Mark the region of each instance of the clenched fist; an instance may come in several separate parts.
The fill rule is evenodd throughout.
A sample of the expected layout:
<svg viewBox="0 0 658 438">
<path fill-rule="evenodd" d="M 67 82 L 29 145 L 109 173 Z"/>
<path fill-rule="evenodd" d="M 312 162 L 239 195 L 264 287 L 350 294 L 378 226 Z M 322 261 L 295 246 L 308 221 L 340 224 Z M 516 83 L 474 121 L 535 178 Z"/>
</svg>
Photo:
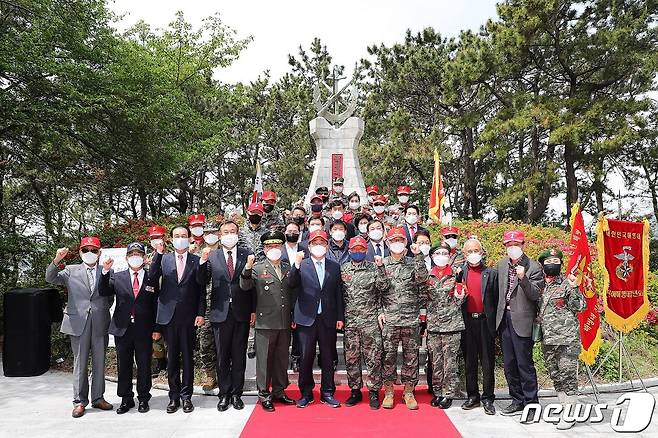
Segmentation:
<svg viewBox="0 0 658 438">
<path fill-rule="evenodd" d="M 572 274 L 570 274 L 567 278 L 568 283 L 570 287 L 574 288 L 578 286 L 578 280 L 576 276 Z"/>
<path fill-rule="evenodd" d="M 419 254 L 420 252 L 419 246 L 415 243 L 410 246 L 410 248 L 411 252 L 415 255 Z"/>
<path fill-rule="evenodd" d="M 305 255 L 303 251 L 299 251 L 301 252 L 297 252 L 295 260 L 297 266 L 299 266 L 303 260 Z"/>
<path fill-rule="evenodd" d="M 377 266 L 381 267 L 383 264 L 383 260 L 382 256 L 374 256 L 374 261 Z"/>
<path fill-rule="evenodd" d="M 255 255 L 253 254 L 251 254 L 247 256 L 247 260 L 245 266 L 246 269 L 252 269 L 255 262 Z"/>
<path fill-rule="evenodd" d="M 525 275 L 525 267 L 521 266 L 517 266 L 516 269 L 516 273 L 519 280 L 523 279 Z"/>
<path fill-rule="evenodd" d="M 52 263 L 57 264 L 68 254 L 69 250 L 67 247 L 65 247 L 57 249 L 55 258 L 54 258 Z"/>
</svg>

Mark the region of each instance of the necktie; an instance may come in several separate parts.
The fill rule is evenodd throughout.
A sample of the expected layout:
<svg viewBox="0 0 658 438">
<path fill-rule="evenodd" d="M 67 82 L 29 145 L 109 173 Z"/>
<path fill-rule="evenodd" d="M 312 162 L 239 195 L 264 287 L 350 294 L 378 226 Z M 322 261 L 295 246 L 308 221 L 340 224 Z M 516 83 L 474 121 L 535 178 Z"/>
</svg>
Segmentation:
<svg viewBox="0 0 658 438">
<path fill-rule="evenodd" d="M 183 276 L 184 270 L 183 255 L 179 253 L 178 258 L 177 269 L 178 281 L 180 282 Z"/>
<path fill-rule="evenodd" d="M 228 256 L 227 261 L 227 265 L 229 276 L 232 279 L 234 275 L 234 267 L 233 262 L 232 251 L 227 251 Z"/>
<path fill-rule="evenodd" d="M 322 262 L 316 262 L 317 269 L 316 270 L 318 275 L 320 286 L 322 289 L 324 278 L 324 268 Z M 318 308 L 317 314 L 321 314 L 322 312 L 322 306 L 321 299 Z"/>
<path fill-rule="evenodd" d="M 409 227 L 410 232 L 410 236 L 413 241 L 413 239 L 414 237 L 416 232 L 415 227 L 416 226 L 413 226 Z"/>
<path fill-rule="evenodd" d="M 280 281 L 282 278 L 282 273 L 280 265 L 276 265 L 275 267 L 274 265 L 275 271 Z"/>
<path fill-rule="evenodd" d="M 376 248 L 375 255 L 380 256 L 382 256 L 381 248 L 381 244 L 376 244 Z"/>
<path fill-rule="evenodd" d="M 137 298 L 139 291 L 139 287 L 138 272 L 134 272 L 134 279 L 132 285 L 133 292 L 135 299 Z M 134 318 L 135 313 L 134 310 L 134 304 L 132 310 L 131 314 Z"/>
<path fill-rule="evenodd" d="M 95 284 L 93 272 L 94 268 L 87 268 L 87 275 L 91 292 L 93 294 Z"/>
</svg>

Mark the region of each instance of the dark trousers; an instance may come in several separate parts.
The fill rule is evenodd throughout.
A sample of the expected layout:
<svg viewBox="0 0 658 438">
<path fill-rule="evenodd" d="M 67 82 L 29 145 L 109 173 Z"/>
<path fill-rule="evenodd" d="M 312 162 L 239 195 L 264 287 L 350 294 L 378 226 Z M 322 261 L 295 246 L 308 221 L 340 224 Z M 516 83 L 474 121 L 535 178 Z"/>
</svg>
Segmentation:
<svg viewBox="0 0 658 438">
<path fill-rule="evenodd" d="M 500 332 L 505 374 L 509 389 L 509 393 L 514 402 L 520 404 L 525 405 L 538 402 L 538 389 L 537 378 L 532 355 L 534 342 L 531 337 L 520 337 L 515 331 L 512 324 L 510 311 L 505 311 L 501 324 Z"/>
<path fill-rule="evenodd" d="M 282 397 L 285 389 L 288 385 L 287 365 L 288 361 L 288 349 L 290 342 L 290 329 L 257 329 L 255 331 L 256 359 L 256 375 L 257 387 L 259 391 L 259 396 L 262 400 L 271 398 L 269 396 Z"/>
<path fill-rule="evenodd" d="M 465 364 L 465 371 L 467 395 L 470 399 L 472 397 L 481 400 L 494 400 L 495 339 L 488 329 L 486 317 L 474 318 L 467 313 L 465 320 L 465 330 L 463 336 L 463 341 Z M 478 381 L 478 362 L 482 369 L 482 396 L 480 397 Z"/>
<path fill-rule="evenodd" d="M 299 361 L 301 357 L 302 353 L 301 352 L 301 346 L 299 340 L 298 330 L 294 329 L 293 331 L 292 329 L 292 342 L 290 354 L 292 360 L 295 361 Z"/>
<path fill-rule="evenodd" d="M 118 378 L 117 395 L 123 399 L 134 399 L 133 386 L 133 361 L 137 366 L 137 389 L 139 401 L 148 401 L 151 397 L 150 391 L 152 384 L 151 379 L 152 333 L 130 322 L 123 336 L 119 337 L 115 337 L 117 360 Z"/>
<path fill-rule="evenodd" d="M 185 318 L 178 318 L 175 312 L 170 323 L 164 326 L 164 335 L 167 346 L 167 368 L 170 400 L 190 400 L 193 392 L 194 371 L 193 352 L 195 344 L 196 334 L 196 330 L 193 319 Z M 180 370 L 181 357 L 182 359 L 182 381 Z"/>
<path fill-rule="evenodd" d="M 316 344 L 319 348 L 321 365 L 321 393 L 331 395 L 335 392 L 333 361 L 337 338 L 335 324 L 330 326 L 324 322 L 321 314 L 316 317 L 313 324 L 309 327 L 297 325 L 302 353 L 302 359 L 300 368 L 298 384 L 303 397 L 312 397 L 312 392 L 315 385 L 313 377 L 313 365 L 316 353 Z"/>
<path fill-rule="evenodd" d="M 248 321 L 241 322 L 235 320 L 232 309 L 230 306 L 225 322 L 216 323 L 212 323 L 212 327 L 217 353 L 217 378 L 219 390 L 218 394 L 220 397 L 224 395 L 242 395 L 245 377 L 246 357 L 250 326 Z"/>
</svg>

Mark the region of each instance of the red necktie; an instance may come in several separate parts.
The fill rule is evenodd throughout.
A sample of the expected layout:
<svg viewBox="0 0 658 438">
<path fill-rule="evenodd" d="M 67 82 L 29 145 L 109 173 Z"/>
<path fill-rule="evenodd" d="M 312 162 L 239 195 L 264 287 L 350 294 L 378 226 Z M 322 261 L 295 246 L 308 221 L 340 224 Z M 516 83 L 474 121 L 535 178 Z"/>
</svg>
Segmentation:
<svg viewBox="0 0 658 438">
<path fill-rule="evenodd" d="M 411 226 L 410 229 L 410 236 L 412 240 L 413 240 L 416 231 L 415 230 L 415 226 Z"/>
<path fill-rule="evenodd" d="M 232 279 L 234 275 L 234 269 L 233 262 L 232 251 L 227 251 L 228 256 L 227 261 L 227 265 L 229 276 Z"/>
<path fill-rule="evenodd" d="M 140 288 L 139 287 L 138 272 L 134 272 L 134 279 L 132 284 L 133 292 L 135 299 L 137 298 L 139 291 Z M 134 316 L 134 307 L 133 305 L 132 315 Z"/>
</svg>

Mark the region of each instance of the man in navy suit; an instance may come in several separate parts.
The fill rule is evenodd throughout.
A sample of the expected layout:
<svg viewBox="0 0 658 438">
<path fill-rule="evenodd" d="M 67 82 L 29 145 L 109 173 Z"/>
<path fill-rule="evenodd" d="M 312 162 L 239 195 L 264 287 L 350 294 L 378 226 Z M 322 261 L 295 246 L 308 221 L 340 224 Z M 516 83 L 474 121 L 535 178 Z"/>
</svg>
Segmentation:
<svg viewBox="0 0 658 438">
<path fill-rule="evenodd" d="M 301 394 L 296 406 L 303 408 L 313 402 L 313 389 L 315 385 L 313 377 L 313 364 L 318 343 L 321 357 L 321 402 L 333 407 L 339 407 L 340 403 L 333 397 L 335 390 L 333 362 L 334 351 L 336 347 L 336 330 L 343 329 L 344 319 L 344 303 L 340 267 L 336 262 L 327 258 L 328 236 L 324 230 L 316 230 L 309 234 L 309 251 L 312 257 L 304 259 L 304 252 L 299 252 L 289 274 L 289 285 L 298 289 L 297 300 L 294 309 L 294 322 L 298 330 L 302 351 L 302 359 L 298 383 Z"/>
<path fill-rule="evenodd" d="M 205 287 L 198 281 L 199 257 L 188 252 L 190 232 L 186 226 L 176 226 L 170 231 L 175 252 L 164 254 L 164 242 L 158 242 L 149 273 L 149 284 L 160 284 L 156 323 L 163 326 L 165 340 L 167 344 L 167 367 L 170 401 L 167 407 L 167 413 L 177 412 L 182 400 L 183 411 L 187 413 L 192 412 L 194 408 L 191 399 L 193 388 L 194 370 L 193 355 L 196 333 L 195 327 L 203 326 L 206 306 Z M 183 365 L 181 386 L 180 365 L 181 356 Z"/>
<path fill-rule="evenodd" d="M 117 272 L 111 271 L 114 261 L 111 257 L 104 261 L 101 279 L 99 285 L 99 295 L 104 296 L 116 296 L 116 306 L 109 327 L 109 333 L 114 335 L 117 357 L 118 379 L 117 394 L 122 400 L 116 414 L 124 414 L 135 406 L 132 380 L 133 376 L 133 362 L 137 363 L 137 388 L 139 404 L 138 409 L 140 413 L 148 412 L 149 406 L 151 383 L 150 369 L 152 353 L 152 339 L 161 337 L 155 330 L 155 318 L 157 307 L 157 297 L 158 287 L 147 284 L 148 277 L 144 268 L 146 249 L 139 241 L 128 244 L 126 259 L 130 269 Z"/>
<path fill-rule="evenodd" d="M 418 231 L 425 230 L 425 228 L 419 225 L 420 215 L 418 207 L 414 205 L 410 205 L 405 208 L 404 213 L 404 224 L 403 226 L 405 233 L 407 241 L 407 250 L 409 254 L 410 248 L 414 241 L 415 236 Z"/>
<path fill-rule="evenodd" d="M 238 227 L 235 222 L 226 221 L 220 225 L 220 240 L 221 246 L 217 251 L 203 250 L 200 263 L 199 282 L 205 284 L 212 282 L 209 316 L 214 336 L 217 353 L 217 377 L 219 389 L 217 409 L 222 412 L 227 410 L 230 403 L 236 409 L 244 409 L 244 404 L 241 398 L 245 379 L 246 357 L 250 325 L 255 319 L 255 307 L 252 292 L 241 291 L 239 285 L 239 277 L 251 252 L 246 248 L 238 246 Z"/>
<path fill-rule="evenodd" d="M 389 257 L 389 249 L 384 240 L 384 236 L 385 228 L 383 222 L 378 219 L 373 219 L 368 223 L 367 228 L 369 241 L 366 256 L 366 261 L 374 262 L 374 256 Z"/>
</svg>

